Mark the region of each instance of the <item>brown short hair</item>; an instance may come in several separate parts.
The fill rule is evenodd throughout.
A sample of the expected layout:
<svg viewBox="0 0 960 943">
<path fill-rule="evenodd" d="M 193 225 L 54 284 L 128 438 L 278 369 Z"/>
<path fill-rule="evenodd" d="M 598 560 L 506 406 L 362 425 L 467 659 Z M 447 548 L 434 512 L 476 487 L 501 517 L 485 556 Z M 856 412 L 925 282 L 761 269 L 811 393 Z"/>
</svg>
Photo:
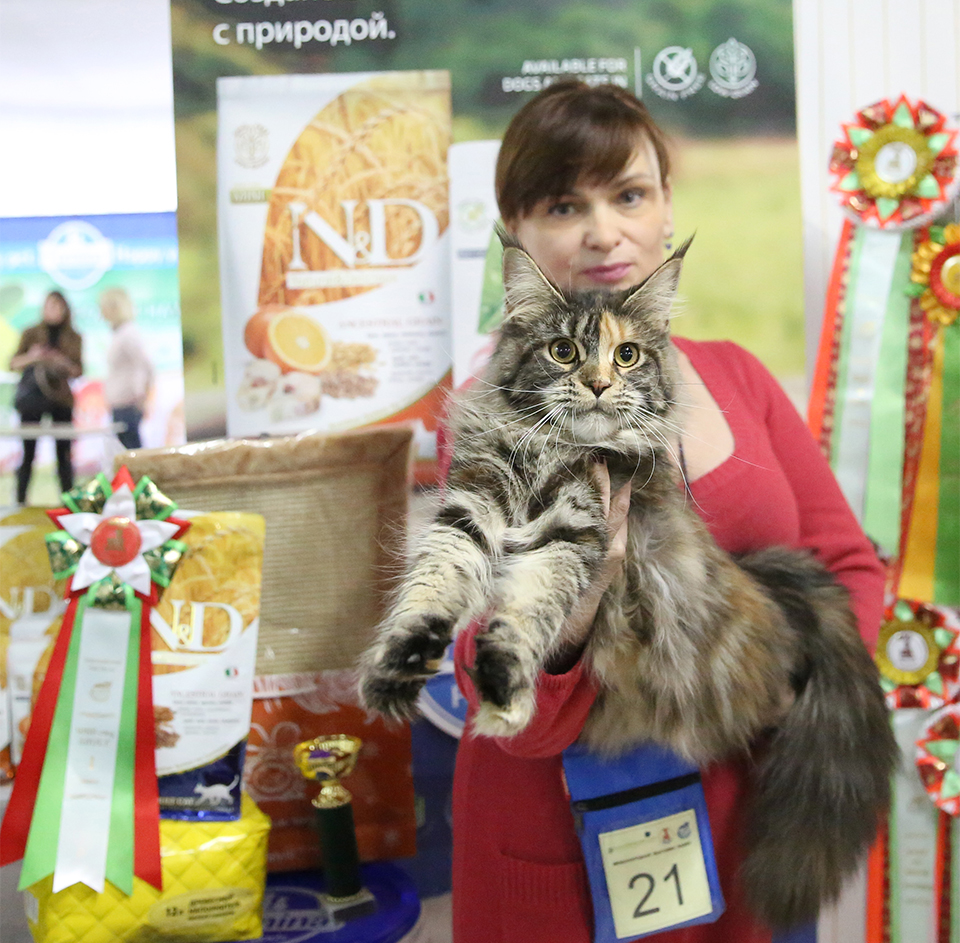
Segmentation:
<svg viewBox="0 0 960 943">
<path fill-rule="evenodd" d="M 636 150 L 638 138 L 644 137 L 650 141 L 656 153 L 662 181 L 668 181 L 670 164 L 666 135 L 655 122 L 642 102 L 626 89 L 613 85 L 590 86 L 577 80 L 562 80 L 552 84 L 525 104 L 512 119 L 504 135 L 496 166 L 496 195 L 501 215 L 505 221 L 512 221 L 530 213 L 541 200 L 567 194 L 582 179 L 603 183 L 614 179 L 625 167 Z"/>
</svg>

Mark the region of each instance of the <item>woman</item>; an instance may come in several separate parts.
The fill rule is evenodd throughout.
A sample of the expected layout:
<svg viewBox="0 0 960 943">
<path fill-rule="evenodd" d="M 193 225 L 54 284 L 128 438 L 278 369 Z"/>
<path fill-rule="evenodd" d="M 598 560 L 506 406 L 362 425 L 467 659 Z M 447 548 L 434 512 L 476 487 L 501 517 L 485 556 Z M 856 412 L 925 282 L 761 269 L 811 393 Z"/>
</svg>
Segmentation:
<svg viewBox="0 0 960 943">
<path fill-rule="evenodd" d="M 82 339 L 72 326 L 71 310 L 63 294 L 55 289 L 47 295 L 43 305 L 41 322 L 25 330 L 21 336 L 18 348 L 10 362 L 10 369 L 22 373 L 15 396 L 15 407 L 20 416 L 21 425 L 39 423 L 44 415 L 49 415 L 54 423 L 72 424 L 74 398 L 69 382 L 82 374 Z M 23 458 L 17 474 L 17 503 L 25 505 L 36 451 L 36 438 L 24 438 L 23 443 Z M 66 491 L 73 487 L 73 474 L 70 439 L 56 439 L 56 450 L 58 474 L 61 490 Z"/>
<path fill-rule="evenodd" d="M 567 649 L 538 682 L 537 716 L 526 730 L 510 739 L 472 737 L 469 724 L 459 747 L 454 788 L 454 938 L 457 943 L 588 943 L 591 939 L 591 906 L 580 846 L 562 778 L 560 753 L 577 738 L 596 691 L 580 657 L 601 594 L 621 560 L 629 486 L 612 498 L 608 522 L 614 539 L 606 573 L 588 592 L 566 626 Z M 495 182 L 502 219 L 548 277 L 565 289 L 624 289 L 644 280 L 660 263 L 673 232 L 669 158 L 663 134 L 637 99 L 624 89 L 563 82 L 551 86 L 521 108 L 504 135 Z M 883 571 L 797 412 L 766 370 L 749 353 L 729 342 L 698 343 L 677 339 L 675 345 L 684 381 L 682 438 L 678 444 L 694 505 L 721 546 L 733 553 L 778 544 L 810 548 L 851 592 L 862 635 L 869 645 L 875 641 L 882 608 Z M 744 753 L 702 771 L 726 910 L 716 923 L 656 934 L 645 939 L 675 943 L 766 943 L 772 935 L 747 912 L 737 877 L 752 758 Z M 474 628 L 459 635 L 455 652 L 458 682 L 474 712 L 478 699 L 468 673 L 474 657 Z"/>
<path fill-rule="evenodd" d="M 147 399 L 153 384 L 154 372 L 141 337 L 134 324 L 135 312 L 129 293 L 121 287 L 112 287 L 102 292 L 98 300 L 102 316 L 111 327 L 113 332 L 107 355 L 107 372 L 104 383 L 104 393 L 112 412 L 113 422 L 125 424 L 125 429 L 117 434 L 125 449 L 141 448 L 140 427 Z"/>
</svg>

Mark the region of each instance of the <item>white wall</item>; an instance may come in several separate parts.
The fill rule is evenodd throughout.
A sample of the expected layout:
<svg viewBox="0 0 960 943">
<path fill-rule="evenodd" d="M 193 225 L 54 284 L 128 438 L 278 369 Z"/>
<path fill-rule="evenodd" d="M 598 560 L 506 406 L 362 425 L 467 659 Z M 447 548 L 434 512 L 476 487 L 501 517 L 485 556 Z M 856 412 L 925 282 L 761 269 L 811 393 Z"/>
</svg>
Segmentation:
<svg viewBox="0 0 960 943">
<path fill-rule="evenodd" d="M 168 0 L 0 0 L 0 217 L 171 211 L 176 208 L 169 14 Z"/>
</svg>

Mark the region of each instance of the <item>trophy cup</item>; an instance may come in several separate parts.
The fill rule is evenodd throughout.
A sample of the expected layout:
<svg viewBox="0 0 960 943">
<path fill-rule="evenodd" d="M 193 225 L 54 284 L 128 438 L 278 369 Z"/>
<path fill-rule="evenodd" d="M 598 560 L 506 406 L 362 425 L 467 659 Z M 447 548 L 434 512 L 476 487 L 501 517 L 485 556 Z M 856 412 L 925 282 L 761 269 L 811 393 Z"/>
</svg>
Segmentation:
<svg viewBox="0 0 960 943">
<path fill-rule="evenodd" d="M 363 886 L 357 847 L 351 795 L 339 781 L 353 771 L 362 742 L 359 738 L 347 735 L 332 735 L 301 743 L 294 748 L 294 759 L 304 777 L 321 783 L 320 793 L 312 800 L 323 855 L 326 886 L 324 902 L 334 916 L 344 921 L 372 914 L 377 908 L 376 898 Z"/>
</svg>

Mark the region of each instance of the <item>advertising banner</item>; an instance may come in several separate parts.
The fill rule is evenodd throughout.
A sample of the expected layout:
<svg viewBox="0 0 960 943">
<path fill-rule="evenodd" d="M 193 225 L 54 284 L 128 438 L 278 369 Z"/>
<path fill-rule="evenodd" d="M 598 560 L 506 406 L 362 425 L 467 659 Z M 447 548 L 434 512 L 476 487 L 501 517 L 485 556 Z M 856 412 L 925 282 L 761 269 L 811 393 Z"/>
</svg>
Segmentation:
<svg viewBox="0 0 960 943">
<path fill-rule="evenodd" d="M 410 0 L 263 0 L 171 0 L 188 436 L 350 427 L 380 421 L 417 420 L 419 457 L 427 463 L 433 453 L 432 431 L 451 364 L 455 384 L 469 375 L 488 340 L 497 264 L 487 253 L 496 211 L 491 195 L 497 142 L 511 116 L 534 93 L 562 76 L 623 85 L 640 95 L 674 143 L 673 193 L 677 238 L 698 233 L 683 275 L 687 314 L 674 324 L 678 333 L 693 337 L 730 337 L 750 348 L 780 377 L 803 384 L 802 273 L 790 0 L 775 0 L 760 7 L 748 0 L 712 0 L 693 11 L 683 2 L 539 0 L 529 3 Z M 386 122 L 360 100 L 373 93 L 398 114 Z"/>
<path fill-rule="evenodd" d="M 63 217 L 8 218 L 0 221 L 0 372 L 0 427 L 12 430 L 18 423 L 12 400 L 19 375 L 8 369 L 23 330 L 40 321 L 44 299 L 50 290 L 61 290 L 71 307 L 73 325 L 83 338 L 83 375 L 72 383 L 75 397 L 74 426 L 79 430 L 104 429 L 112 420 L 104 389 L 112 329 L 100 313 L 99 298 L 106 289 L 124 289 L 133 305 L 135 327 L 151 362 L 154 378 L 141 427 L 142 444 L 149 448 L 182 443 L 186 437 L 183 416 L 182 341 L 180 323 L 176 218 L 174 212 Z M 79 435 L 73 447 L 73 463 L 78 474 L 93 474 L 121 447 L 113 435 Z M 19 463 L 20 440 L 10 434 L 0 439 L 0 470 L 11 473 Z M 42 438 L 38 452 L 38 466 L 49 462 L 53 444 Z"/>
<path fill-rule="evenodd" d="M 221 296 L 228 430 L 233 435 L 355 427 L 404 412 L 420 431 L 421 455 L 433 456 L 424 421 L 435 429 L 431 395 L 449 370 L 449 330 L 446 157 L 450 132 L 449 77 L 444 71 L 224 77 L 218 80 L 218 229 L 222 278 Z"/>
</svg>

